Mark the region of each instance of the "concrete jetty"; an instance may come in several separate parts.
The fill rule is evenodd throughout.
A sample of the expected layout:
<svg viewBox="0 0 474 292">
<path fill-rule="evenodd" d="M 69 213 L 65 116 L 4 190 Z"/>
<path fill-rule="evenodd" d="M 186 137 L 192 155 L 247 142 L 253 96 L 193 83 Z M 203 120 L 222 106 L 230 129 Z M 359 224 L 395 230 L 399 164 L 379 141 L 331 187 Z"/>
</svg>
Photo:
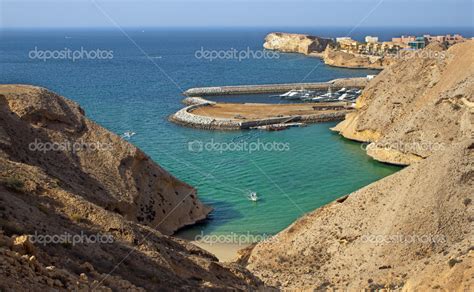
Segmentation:
<svg viewBox="0 0 474 292">
<path fill-rule="evenodd" d="M 296 83 L 274 84 L 252 85 L 225 86 L 211 87 L 190 88 L 183 93 L 186 96 L 203 96 L 222 95 L 245 94 L 278 93 L 282 93 L 294 89 L 319 90 L 326 90 L 330 88 L 336 90 L 340 89 L 344 87 L 356 88 L 363 89 L 369 81 L 366 77 L 361 77 L 359 78 L 346 78 L 336 79 L 326 82 Z"/>
</svg>

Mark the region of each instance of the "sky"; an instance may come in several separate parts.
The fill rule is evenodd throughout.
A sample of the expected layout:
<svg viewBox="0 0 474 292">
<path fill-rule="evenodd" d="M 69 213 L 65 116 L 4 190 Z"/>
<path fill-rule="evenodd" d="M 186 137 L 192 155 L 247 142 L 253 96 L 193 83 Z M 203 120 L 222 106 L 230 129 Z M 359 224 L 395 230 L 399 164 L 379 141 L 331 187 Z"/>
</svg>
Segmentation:
<svg viewBox="0 0 474 292">
<path fill-rule="evenodd" d="M 32 0 L 0 0 L 0 28 L 71 28 L 114 27 L 118 25 L 122 27 L 273 27 L 298 27 L 335 26 L 346 27 L 350 26 L 371 27 L 474 27 L 474 0 L 302 0 L 143 0 L 56 0 L 52 1 Z"/>
</svg>

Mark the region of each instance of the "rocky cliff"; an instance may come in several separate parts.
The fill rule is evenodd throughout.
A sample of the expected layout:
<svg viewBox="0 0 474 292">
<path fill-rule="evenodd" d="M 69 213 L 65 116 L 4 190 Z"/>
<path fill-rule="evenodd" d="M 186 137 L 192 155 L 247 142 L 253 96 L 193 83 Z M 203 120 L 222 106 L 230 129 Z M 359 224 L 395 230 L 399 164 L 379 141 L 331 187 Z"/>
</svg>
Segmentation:
<svg viewBox="0 0 474 292">
<path fill-rule="evenodd" d="M 62 187 L 78 194 L 101 207 L 121 215 L 128 220 L 151 226 L 166 234 L 170 234 L 179 228 L 205 218 L 211 210 L 197 199 L 195 189 L 173 177 L 154 162 L 140 150 L 86 118 L 82 109 L 76 104 L 45 89 L 29 86 L 17 86 L 1 85 L 0 90 L 0 103 L 3 113 L 1 119 L 2 132 L 0 148 L 4 154 L 4 159 L 17 161 L 41 169 L 51 176 L 62 182 Z M 179 202 L 179 208 L 174 208 Z"/>
<path fill-rule="evenodd" d="M 265 39 L 264 48 L 283 52 L 308 54 L 313 53 L 320 53 L 324 51 L 329 44 L 333 44 L 334 42 L 332 39 L 324 38 L 302 34 L 295 34 L 275 32 L 267 35 Z"/>
<path fill-rule="evenodd" d="M 451 47 L 447 50 L 436 44 L 431 45 L 422 52 L 385 69 L 372 80 L 364 90 L 356 105 L 356 112 L 349 114 L 344 121 L 333 128 L 345 137 L 354 140 L 373 143 L 368 145 L 368 154 L 378 160 L 391 163 L 405 165 L 427 157 L 436 151 L 447 148 L 452 144 L 473 136 L 472 128 L 474 101 L 474 41 L 469 41 Z"/>
<path fill-rule="evenodd" d="M 237 265 L 221 265 L 214 256 L 186 242 L 166 236 L 178 228 L 205 218 L 211 209 L 198 200 L 195 189 L 173 177 L 137 148 L 86 118 L 83 111 L 77 104 L 43 88 L 20 85 L 0 85 L 0 290 L 43 290 L 56 289 L 81 290 L 100 289 L 165 290 L 209 288 L 242 289 L 257 288 L 260 284 L 259 280 Z"/>
<path fill-rule="evenodd" d="M 474 284 L 474 254 L 472 245 L 474 212 L 472 191 L 474 187 L 474 142 L 472 121 L 473 115 L 473 41 L 453 46 L 447 51 L 433 44 L 423 55 L 404 60 L 382 71 L 366 88 L 357 103 L 357 112 L 349 115 L 335 128 L 345 136 L 353 140 L 373 142 L 368 147 L 368 154 L 377 159 L 393 163 L 410 165 L 401 171 L 340 199 L 305 216 L 277 235 L 273 240 L 260 243 L 242 253 L 242 262 L 268 284 L 291 288 L 359 290 L 364 289 L 401 289 L 405 291 L 424 291 L 438 289 L 453 291 L 470 290 Z"/>
</svg>

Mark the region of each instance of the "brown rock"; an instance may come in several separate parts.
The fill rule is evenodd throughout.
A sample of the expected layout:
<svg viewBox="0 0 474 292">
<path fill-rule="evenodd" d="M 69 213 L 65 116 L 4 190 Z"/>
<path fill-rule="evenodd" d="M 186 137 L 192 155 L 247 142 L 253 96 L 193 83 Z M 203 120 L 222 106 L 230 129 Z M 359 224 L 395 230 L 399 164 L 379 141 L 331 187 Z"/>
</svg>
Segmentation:
<svg viewBox="0 0 474 292">
<path fill-rule="evenodd" d="M 374 143 L 367 147 L 368 154 L 377 160 L 397 164 L 407 165 L 425 158 L 439 150 L 447 149 L 450 145 L 472 136 L 473 129 L 474 95 L 474 55 L 470 52 L 474 51 L 474 40 L 452 46 L 446 51 L 439 53 L 442 48 L 436 45 L 428 47 L 425 51 L 386 69 L 371 81 L 362 93 L 356 104 L 357 111 L 347 115 L 346 119 L 333 129 L 349 139 Z"/>
<path fill-rule="evenodd" d="M 35 248 L 29 239 L 27 235 L 24 235 L 14 238 L 13 245 L 12 249 L 17 252 L 23 255 L 29 254 L 31 255 L 35 254 Z"/>
<path fill-rule="evenodd" d="M 283 52 L 308 54 L 313 53 L 320 53 L 324 51 L 329 44 L 333 44 L 335 42 L 331 39 L 308 35 L 275 32 L 267 35 L 265 39 L 264 48 Z"/>
</svg>

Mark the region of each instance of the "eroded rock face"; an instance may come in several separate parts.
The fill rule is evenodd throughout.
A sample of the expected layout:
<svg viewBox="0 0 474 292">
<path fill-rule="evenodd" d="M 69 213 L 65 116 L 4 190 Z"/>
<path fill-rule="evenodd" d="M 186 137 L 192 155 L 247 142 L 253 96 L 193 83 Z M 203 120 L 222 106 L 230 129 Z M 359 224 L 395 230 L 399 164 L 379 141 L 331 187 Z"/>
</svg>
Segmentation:
<svg viewBox="0 0 474 292">
<path fill-rule="evenodd" d="M 0 85 L 0 264 L 0 287 L 7 290 L 49 290 L 53 289 L 92 290 L 165 291 L 205 289 L 211 287 L 223 289 L 257 289 L 262 283 L 245 269 L 237 265 L 219 263 L 214 256 L 187 242 L 166 236 L 178 228 L 204 218 L 210 209 L 198 200 L 195 189 L 173 177 L 137 148 L 86 118 L 78 105 L 45 89 L 20 85 Z"/>
<path fill-rule="evenodd" d="M 331 39 L 301 34 L 282 33 L 276 32 L 267 35 L 265 39 L 264 48 L 272 50 L 277 50 L 282 52 L 297 53 L 307 54 L 314 53 L 320 53 L 324 51 L 329 44 L 333 44 L 335 42 Z"/>
<path fill-rule="evenodd" d="M 406 165 L 427 157 L 437 151 L 448 148 L 452 144 L 472 136 L 473 126 L 474 96 L 474 40 L 451 46 L 447 51 L 434 43 L 423 51 L 384 70 L 372 80 L 362 93 L 356 104 L 357 111 L 348 115 L 344 121 L 333 128 L 347 138 L 359 141 L 373 142 L 368 148 L 368 154 L 378 160 L 391 163 Z"/>
<path fill-rule="evenodd" d="M 0 90 L 2 112 L 1 123 L 5 139 L 10 141 L 2 144 L 2 149 L 7 158 L 40 168 L 57 179 L 62 181 L 63 187 L 108 210 L 123 215 L 126 219 L 150 226 L 166 234 L 171 234 L 179 228 L 205 218 L 212 208 L 202 204 L 197 198 L 195 189 L 171 176 L 168 172 L 155 163 L 142 151 L 86 118 L 82 109 L 76 104 L 40 87 L 1 85 Z"/>
</svg>

